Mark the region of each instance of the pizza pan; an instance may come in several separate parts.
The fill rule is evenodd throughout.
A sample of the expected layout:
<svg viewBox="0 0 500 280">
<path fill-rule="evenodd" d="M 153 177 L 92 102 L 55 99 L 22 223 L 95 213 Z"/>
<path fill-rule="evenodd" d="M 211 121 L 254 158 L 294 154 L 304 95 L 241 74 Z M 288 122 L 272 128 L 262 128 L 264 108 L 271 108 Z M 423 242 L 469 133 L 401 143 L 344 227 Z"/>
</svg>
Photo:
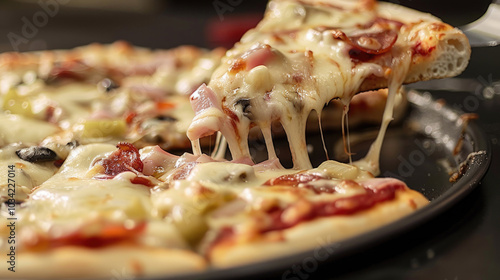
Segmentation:
<svg viewBox="0 0 500 280">
<path fill-rule="evenodd" d="M 440 214 L 467 195 L 479 182 L 489 167 L 491 152 L 489 144 L 483 131 L 472 121 L 465 125 L 462 112 L 449 107 L 441 101 L 433 100 L 430 93 L 421 93 L 411 90 L 408 95 L 410 106 L 408 114 L 401 123 L 391 126 L 386 137 L 381 157 L 381 176 L 396 177 L 406 182 L 410 188 L 420 191 L 431 201 L 429 205 L 407 217 L 373 231 L 340 242 L 332 243 L 318 238 L 318 246 L 308 251 L 258 263 L 226 269 L 214 269 L 194 274 L 180 275 L 173 277 L 159 277 L 150 279 L 251 279 L 260 278 L 303 279 L 320 266 L 330 265 L 344 257 L 352 256 L 366 249 L 382 243 L 402 233 L 410 230 Z M 365 127 L 351 132 L 350 136 L 355 159 L 366 153 L 378 127 Z M 326 158 L 322 143 L 320 133 L 309 135 L 308 140 L 313 165 L 317 165 Z M 342 154 L 337 151 L 339 146 L 342 147 L 338 132 L 330 131 L 325 134 L 325 142 L 329 158 L 342 158 Z M 281 159 L 289 159 L 288 145 L 285 138 L 277 140 L 276 147 Z M 454 182 L 450 182 L 450 175 L 462 164 L 462 172 Z M 254 151 L 260 152 L 262 143 L 258 141 L 252 144 Z M 462 141 L 460 149 L 455 148 L 458 141 Z M 295 274 L 297 268 L 303 275 Z"/>
</svg>

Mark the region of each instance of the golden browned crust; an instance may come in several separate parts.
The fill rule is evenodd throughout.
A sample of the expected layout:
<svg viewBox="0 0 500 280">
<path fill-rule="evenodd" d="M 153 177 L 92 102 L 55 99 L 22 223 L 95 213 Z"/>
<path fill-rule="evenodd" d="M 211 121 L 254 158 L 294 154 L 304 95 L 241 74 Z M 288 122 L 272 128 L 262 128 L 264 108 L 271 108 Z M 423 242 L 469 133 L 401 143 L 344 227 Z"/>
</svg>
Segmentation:
<svg viewBox="0 0 500 280">
<path fill-rule="evenodd" d="M 204 270 L 207 265 L 205 260 L 197 254 L 188 250 L 142 247 L 126 245 L 116 245 L 103 248 L 90 248 L 67 246 L 46 251 L 32 252 L 19 252 L 16 257 L 17 263 L 14 273 L 8 270 L 4 263 L 0 272 L 0 277 L 40 279 L 58 279 L 98 277 L 103 278 L 123 277 L 123 279 L 130 279 L 143 276 L 170 275 Z"/>
<path fill-rule="evenodd" d="M 228 242 L 222 242 L 213 247 L 209 256 L 212 264 L 217 267 L 228 267 L 261 261 L 313 249 L 353 237 L 398 220 L 410 214 L 429 203 L 425 197 L 416 191 L 407 189 L 403 191 L 397 191 L 395 199 L 381 203 L 370 209 L 352 215 L 321 218 L 299 224 L 294 227 L 281 231 L 267 233 L 256 240 L 240 239 L 242 242 L 236 243 L 232 240 Z"/>
</svg>

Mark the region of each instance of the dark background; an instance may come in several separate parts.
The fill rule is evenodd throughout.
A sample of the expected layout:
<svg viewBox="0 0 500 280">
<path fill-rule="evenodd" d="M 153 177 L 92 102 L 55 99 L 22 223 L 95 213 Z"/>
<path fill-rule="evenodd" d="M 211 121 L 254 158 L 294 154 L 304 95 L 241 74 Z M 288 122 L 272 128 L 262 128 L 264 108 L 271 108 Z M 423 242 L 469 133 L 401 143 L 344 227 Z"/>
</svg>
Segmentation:
<svg viewBox="0 0 500 280">
<path fill-rule="evenodd" d="M 492 164 L 482 183 L 463 200 L 441 215 L 414 230 L 355 255 L 333 263 L 326 263 L 315 273 L 307 275 L 307 279 L 432 279 L 441 280 L 500 279 L 500 174 L 500 86 L 495 87 L 500 79 L 500 47 L 473 48 L 470 66 L 459 78 L 471 80 L 480 87 L 470 86 L 476 90 L 453 92 L 433 91 L 434 97 L 443 97 L 450 106 L 461 105 L 467 96 L 481 94 L 489 86 L 495 93 L 489 98 L 480 98 L 480 106 L 473 111 L 481 116 L 478 123 L 486 133 L 492 147 Z M 10 51 L 15 50 L 28 51 L 44 49 L 69 48 L 94 42 L 108 43 L 118 40 L 126 40 L 136 45 L 157 48 L 168 48 L 183 44 L 192 44 L 208 48 L 229 43 L 258 21 L 267 1 L 263 0 L 221 0 L 222 3 L 240 3 L 223 12 L 214 7 L 215 1 L 80 1 L 74 0 L 60 6 L 56 15 L 49 18 L 46 24 L 38 28 L 34 35 L 16 46 L 11 43 L 7 34 L 22 35 L 23 17 L 31 21 L 34 14 L 42 10 L 37 1 L 0 1 L 0 51 Z M 428 1 L 408 0 L 404 1 L 391 1 L 433 13 L 456 26 L 468 23 L 480 17 L 486 9 L 489 1 Z"/>
<path fill-rule="evenodd" d="M 232 46 L 230 41 L 237 40 L 244 31 L 257 23 L 265 8 L 267 0 L 180 0 L 172 1 L 150 0 L 41 0 L 7 1 L 2 0 L 0 4 L 0 51 L 30 51 L 44 49 L 69 48 L 94 42 L 109 43 L 118 40 L 126 40 L 136 45 L 155 48 L 169 48 L 184 44 L 191 44 L 204 47 L 214 47 L 220 45 Z M 392 3 L 398 3 L 432 13 L 455 26 L 466 24 L 478 18 L 486 11 L 489 0 L 464 1 L 442 0 L 393 0 Z M 47 3 L 58 3 L 58 11 L 44 22 L 43 18 L 39 18 L 41 25 L 35 26 L 36 30 L 31 38 L 26 38 L 22 32 L 27 20 L 32 23 L 35 15 L 44 11 L 39 4 L 40 1 Z M 25 38 L 22 42 L 12 44 L 8 36 L 12 33 Z"/>
</svg>

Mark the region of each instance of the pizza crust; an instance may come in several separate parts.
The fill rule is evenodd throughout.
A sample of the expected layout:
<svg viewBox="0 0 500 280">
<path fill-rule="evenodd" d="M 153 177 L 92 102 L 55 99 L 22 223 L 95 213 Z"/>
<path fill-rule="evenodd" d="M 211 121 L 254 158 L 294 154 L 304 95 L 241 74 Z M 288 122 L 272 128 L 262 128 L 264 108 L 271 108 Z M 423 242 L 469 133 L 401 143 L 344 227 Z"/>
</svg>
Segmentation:
<svg viewBox="0 0 500 280">
<path fill-rule="evenodd" d="M 395 46 L 400 43 L 404 46 L 417 44 L 418 50 L 412 57 L 411 65 L 404 81 L 405 84 L 434 79 L 438 79 L 456 76 L 464 71 L 468 64 L 471 52 L 470 44 L 467 38 L 460 30 L 442 22 L 437 17 L 401 6 L 385 2 L 378 2 L 377 9 L 378 13 L 385 16 L 389 19 L 396 20 L 405 23 L 415 23 L 409 25 L 411 32 L 407 39 L 403 42 L 397 42 Z M 383 88 L 388 86 L 386 77 L 382 77 L 370 76 L 360 86 L 361 91 Z"/>
<path fill-rule="evenodd" d="M 150 276 L 167 274 L 171 275 L 204 270 L 207 265 L 204 258 L 195 253 L 186 250 L 144 247 L 123 244 L 103 248 L 63 247 L 48 251 L 36 252 L 21 252 L 16 255 L 17 261 L 14 273 L 7 269 L 5 262 L 0 272 L 0 277 L 19 278 L 41 278 L 45 279 L 56 278 L 71 278 L 98 277 L 118 279 L 133 279 L 146 275 Z"/>
<path fill-rule="evenodd" d="M 193 47 L 184 47 L 163 53 L 133 47 L 121 41 L 109 46 L 93 45 L 68 51 L 51 51 L 26 54 L 0 54 L 0 65 L 14 76 L 12 87 L 24 80 L 25 71 L 34 71 L 40 82 L 49 87 L 59 75 L 52 73 L 58 63 L 81 59 L 91 67 L 124 71 L 118 74 L 93 77 L 94 72 L 85 70 L 87 83 L 55 83 L 56 87 L 71 97 L 79 91 L 69 92 L 61 85 L 92 87 L 94 94 L 107 95 L 96 91 L 96 83 L 107 79 L 109 83 L 119 82 L 124 91 L 108 86 L 100 89 L 117 96 L 112 102 L 83 108 L 82 119 L 100 119 L 102 123 L 94 123 L 98 133 L 84 133 L 85 124 L 66 124 L 63 133 L 34 135 L 32 142 L 69 142 L 79 133 L 89 136 L 72 152 L 56 175 L 31 185 L 36 188 L 18 213 L 19 239 L 15 242 L 37 241 L 36 230 L 30 235 L 30 226 L 57 241 L 57 225 L 70 235 L 78 224 L 81 230 L 102 226 L 95 216 L 119 226 L 129 221 L 147 224 L 147 230 L 131 236 L 128 243 L 106 243 L 106 247 L 92 248 L 80 246 L 73 240 L 42 250 L 19 243 L 15 275 L 3 268 L 0 276 L 40 278 L 97 277 L 129 278 L 182 273 L 204 270 L 208 265 L 204 254 L 190 250 L 185 239 L 194 247 L 206 233 L 206 213 L 232 199 L 238 183 L 247 183 L 252 166 L 240 164 L 245 168 L 237 169 L 234 162 L 227 168 L 229 176 L 219 176 L 225 172 L 202 173 L 198 167 L 190 176 L 189 165 L 180 165 L 173 155 L 158 153 L 150 158 L 150 170 L 172 164 L 186 177 L 189 188 L 170 189 L 163 201 L 164 209 L 151 200 L 151 186 L 168 188 L 172 186 L 135 168 L 141 161 L 132 156 L 126 170 L 118 174 L 103 174 L 102 159 L 128 160 L 115 154 L 113 145 L 85 145 L 94 141 L 100 142 L 126 140 L 140 146 L 159 144 L 164 148 L 187 147 L 185 133 L 192 117 L 187 96 L 197 86 L 207 81 L 222 56 L 220 51 L 205 52 Z M 250 123 L 259 126 L 265 138 L 270 161 L 259 168 L 278 168 L 279 162 L 272 146 L 270 121 L 280 121 L 288 137 L 297 169 L 308 169 L 308 155 L 304 136 L 307 117 L 311 111 L 321 112 L 326 102 L 339 97 L 345 106 L 356 92 L 386 87 L 392 78 L 391 91 L 394 95 L 401 84 L 456 75 L 464 70 L 470 55 L 470 48 L 464 34 L 430 15 L 387 3 L 377 4 L 373 1 L 276 1 L 268 7 L 282 3 L 289 5 L 272 20 L 258 25 L 266 32 L 281 24 L 274 36 L 264 37 L 256 49 L 252 38 L 257 32 L 249 32 L 238 45 L 243 53 L 231 50 L 223 61 L 223 66 L 213 75 L 211 86 L 220 90 L 227 81 L 229 90 L 219 97 L 202 85 L 200 109 L 218 109 L 200 113 L 225 117 L 208 119 L 199 127 L 205 129 L 219 126 L 229 131 L 228 143 L 242 144 L 235 159 L 247 163 L 251 161 L 246 140 Z M 427 199 L 413 190 L 397 190 L 395 199 L 379 203 L 372 208 L 349 215 L 324 217 L 301 223 L 284 230 L 272 230 L 264 234 L 255 227 L 250 237 L 237 235 L 235 239 L 218 242 L 208 250 L 209 262 L 216 267 L 228 267 L 266 260 L 315 248 L 350 238 L 398 220 L 428 203 Z M 393 37 L 390 47 L 371 48 L 366 62 L 361 58 L 351 57 L 352 43 L 345 33 L 337 39 L 336 27 L 359 28 L 360 24 L 369 24 L 370 14 L 400 21 L 404 30 Z M 249 96 L 222 103 L 235 88 L 244 92 L 267 94 L 276 88 L 276 102 L 258 98 L 253 107 L 260 110 L 252 112 Z M 46 105 L 46 111 L 38 112 L 40 119 L 56 123 L 64 120 L 65 116 L 54 117 Z M 294 24 L 301 29 L 308 12 L 312 12 L 311 30 L 289 30 Z M 341 8 L 326 14 L 316 6 L 338 4 Z M 212 189 L 203 186 L 205 178 L 211 178 L 222 177 Z M 108 120 L 121 122 L 128 130 L 119 132 Z M 87 103 L 96 98 L 87 93 L 75 101 Z M 381 115 L 384 109 L 383 102 L 377 102 L 371 107 Z M 324 19 L 333 26 L 330 33 L 321 31 Z M 228 78 L 245 72 L 249 75 L 240 75 L 242 87 Z M 409 73 L 397 62 L 409 57 Z M 290 204 L 306 197 L 288 193 Z M 186 162 L 195 165 L 204 162 L 186 155 Z M 374 45 L 369 43 L 356 45 L 367 51 Z M 293 73 L 273 80 L 275 75 L 287 74 L 287 64 Z M 74 111 L 61 105 L 60 109 L 74 116 Z M 2 137 L 0 146 L 15 141 Z M 6 237 L 8 227 L 4 227 L 0 234 Z M 222 192 L 225 183 L 232 191 Z M 170 122 L 167 126 L 159 125 L 158 121 Z M 275 201 L 284 201 L 285 192 Z M 286 48 L 286 41 L 290 41 L 293 48 Z M 231 63 L 231 52 L 237 59 Z M 285 47 L 280 51 L 277 47 L 283 43 Z M 351 7 L 359 4 L 360 11 Z M 327 119 L 327 123 L 341 123 Z M 230 226 L 238 226 L 236 219 Z M 64 71 L 79 70 L 70 67 Z M 269 11 L 266 17 L 274 17 Z M 373 114 L 367 110 L 360 113 Z M 170 95 L 179 95 L 173 100 Z"/>
<path fill-rule="evenodd" d="M 265 235 L 261 239 L 251 242 L 240 243 L 224 242 L 215 245 L 210 252 L 209 257 L 213 266 L 223 268 L 267 260 L 308 250 L 350 238 L 388 224 L 412 213 L 417 209 L 426 205 L 430 202 L 418 192 L 409 189 L 405 191 L 398 191 L 394 200 L 382 203 L 368 210 L 352 215 L 321 218 L 308 222 L 302 223 L 294 227 L 278 232 L 271 232 Z"/>
</svg>

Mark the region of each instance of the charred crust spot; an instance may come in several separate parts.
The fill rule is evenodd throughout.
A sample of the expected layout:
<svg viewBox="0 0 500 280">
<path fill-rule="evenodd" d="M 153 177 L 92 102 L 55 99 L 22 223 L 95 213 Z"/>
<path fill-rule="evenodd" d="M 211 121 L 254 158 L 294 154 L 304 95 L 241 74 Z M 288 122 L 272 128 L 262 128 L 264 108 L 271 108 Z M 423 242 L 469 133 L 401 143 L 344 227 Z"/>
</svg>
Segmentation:
<svg viewBox="0 0 500 280">
<path fill-rule="evenodd" d="M 285 42 L 281 37 L 281 36 L 277 34 L 273 34 L 272 39 L 273 37 L 274 42 L 275 42 L 279 44 L 284 44 Z"/>
<path fill-rule="evenodd" d="M 425 56 L 429 56 L 436 48 L 436 46 L 424 47 L 422 44 L 422 42 L 418 42 L 413 48 L 413 54 L 416 55 Z"/>
<path fill-rule="evenodd" d="M 360 3 L 360 4 L 364 9 L 369 10 L 374 10 L 376 6 L 376 1 L 374 0 L 362 0 Z"/>
<path fill-rule="evenodd" d="M 246 69 L 246 60 L 242 58 L 238 58 L 237 60 L 233 62 L 229 69 L 229 71 L 231 74 L 235 74 L 242 71 L 242 70 Z"/>
<path fill-rule="evenodd" d="M 417 209 L 418 206 L 417 205 L 413 199 L 410 199 L 408 202 L 410 207 L 413 209 Z"/>
<path fill-rule="evenodd" d="M 450 26 L 444 23 L 435 22 L 430 25 L 430 29 L 437 32 L 449 30 Z"/>
</svg>

